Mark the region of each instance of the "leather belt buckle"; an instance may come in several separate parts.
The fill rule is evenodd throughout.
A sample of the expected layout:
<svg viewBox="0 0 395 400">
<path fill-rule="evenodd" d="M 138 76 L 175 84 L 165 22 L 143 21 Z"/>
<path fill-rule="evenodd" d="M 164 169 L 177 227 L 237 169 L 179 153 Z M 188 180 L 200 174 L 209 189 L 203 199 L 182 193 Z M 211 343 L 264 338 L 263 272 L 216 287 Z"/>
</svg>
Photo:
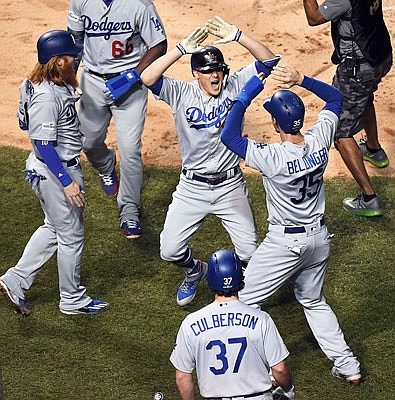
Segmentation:
<svg viewBox="0 0 395 400">
<path fill-rule="evenodd" d="M 185 167 L 182 171 L 182 173 L 190 179 L 209 184 L 214 186 L 219 184 L 232 177 L 236 175 L 239 171 L 239 167 L 235 167 L 230 170 L 234 173 L 230 176 L 228 175 L 228 171 L 209 176 L 205 176 L 196 174 L 197 173 L 188 174 L 188 171 Z"/>
</svg>

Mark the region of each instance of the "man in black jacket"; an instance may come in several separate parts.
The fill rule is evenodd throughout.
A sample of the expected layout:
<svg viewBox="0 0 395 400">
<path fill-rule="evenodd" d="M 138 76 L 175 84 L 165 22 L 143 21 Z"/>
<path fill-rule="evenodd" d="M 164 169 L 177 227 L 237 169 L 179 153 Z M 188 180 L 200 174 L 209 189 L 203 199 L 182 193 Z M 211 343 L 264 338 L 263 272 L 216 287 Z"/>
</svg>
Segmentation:
<svg viewBox="0 0 395 400">
<path fill-rule="evenodd" d="M 382 215 L 382 210 L 363 162 L 365 159 L 380 168 L 388 165 L 389 161 L 385 152 L 379 144 L 374 103 L 374 94 L 382 77 L 388 73 L 392 64 L 392 49 L 389 34 L 383 18 L 381 0 L 326 0 L 320 5 L 314 0 L 302 0 L 309 25 L 314 26 L 331 21 L 331 27 L 332 39 L 335 47 L 332 57 L 332 62 L 338 65 L 332 84 L 339 89 L 344 95 L 342 112 L 340 117 L 340 121 L 335 137 L 335 144 L 348 168 L 361 189 L 361 194 L 354 198 L 347 198 L 343 200 L 343 207 L 350 213 L 369 217 Z M 356 142 L 353 137 L 357 133 L 364 128 L 367 139 Z"/>
</svg>

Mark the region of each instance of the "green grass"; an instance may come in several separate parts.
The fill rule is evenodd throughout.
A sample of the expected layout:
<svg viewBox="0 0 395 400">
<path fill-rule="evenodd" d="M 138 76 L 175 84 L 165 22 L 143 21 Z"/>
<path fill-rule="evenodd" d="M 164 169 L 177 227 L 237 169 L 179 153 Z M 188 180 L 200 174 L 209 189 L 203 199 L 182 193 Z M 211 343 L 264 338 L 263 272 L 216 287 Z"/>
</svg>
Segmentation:
<svg viewBox="0 0 395 400">
<path fill-rule="evenodd" d="M 126 241 L 119 230 L 118 211 L 115 199 L 104 197 L 96 174 L 89 165 L 84 164 L 87 198 L 85 217 L 86 233 L 82 272 L 82 281 L 91 296 L 108 301 L 112 309 L 96 316 L 65 316 L 57 309 L 59 300 L 56 259 L 49 261 L 26 295 L 34 313 L 28 318 L 13 314 L 2 299 L 0 305 L 0 365 L 3 373 L 4 400 L 37 400 L 112 399 L 135 400 L 151 399 L 155 391 L 161 390 L 171 399 L 178 398 L 174 381 L 174 370 L 168 359 L 180 324 L 186 315 L 208 303 L 212 298 L 205 282 L 200 285 L 198 294 L 192 305 L 180 309 L 175 302 L 176 290 L 182 278 L 179 270 L 159 258 L 159 235 L 179 174 L 178 170 L 145 168 L 145 185 L 142 198 L 144 235 L 137 241 Z M 393 179 L 375 178 L 374 183 L 386 212 L 382 218 L 372 219 L 353 216 L 342 210 L 341 199 L 345 196 L 357 194 L 357 185 L 351 180 L 333 179 L 326 182 L 327 200 L 327 224 L 335 235 L 331 260 L 324 289 L 328 302 L 336 312 L 348 343 L 361 362 L 364 381 L 358 388 L 333 379 L 329 373 L 331 364 L 319 349 L 307 325 L 301 308 L 294 300 L 291 286 L 286 286 L 268 301 L 267 308 L 275 321 L 291 353 L 289 361 L 293 373 L 298 400 L 333 399 L 340 400 L 395 399 L 394 372 L 395 317 L 394 310 L 395 187 Z M 17 262 L 31 234 L 42 222 L 43 215 L 37 200 L 24 182 L 22 171 L 27 153 L 13 148 L 0 148 L 0 190 L 1 194 L 0 235 L 1 250 L 0 275 Z M 215 218 L 209 217 L 190 242 L 196 255 L 206 260 L 217 248 L 232 248 L 228 236 Z M 247 180 L 258 223 L 260 241 L 264 238 L 267 216 L 264 204 L 264 195 L 260 177 L 248 175 Z"/>
</svg>

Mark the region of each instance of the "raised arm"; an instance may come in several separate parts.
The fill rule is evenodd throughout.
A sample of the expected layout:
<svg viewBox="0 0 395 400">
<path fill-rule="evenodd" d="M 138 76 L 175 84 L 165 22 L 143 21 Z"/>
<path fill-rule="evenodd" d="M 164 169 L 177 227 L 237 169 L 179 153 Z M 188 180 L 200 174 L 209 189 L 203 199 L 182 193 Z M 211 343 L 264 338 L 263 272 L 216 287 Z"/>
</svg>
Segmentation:
<svg viewBox="0 0 395 400">
<path fill-rule="evenodd" d="M 138 64 L 135 68 L 141 76 L 142 72 L 151 64 L 157 59 L 166 54 L 167 48 L 167 40 L 164 40 L 155 46 L 149 49 L 142 58 Z"/>
<path fill-rule="evenodd" d="M 248 143 L 248 139 L 242 137 L 242 124 L 245 112 L 253 99 L 263 90 L 264 86 L 263 82 L 264 76 L 263 73 L 258 76 L 254 76 L 249 79 L 243 87 L 239 94 L 236 97 L 233 106 L 226 119 L 225 125 L 221 135 L 221 141 L 231 150 L 245 160 Z"/>
<path fill-rule="evenodd" d="M 308 23 L 311 26 L 316 26 L 328 22 L 322 15 L 319 10 L 319 6 L 316 0 L 303 0 L 303 2 L 304 8 Z"/>
<path fill-rule="evenodd" d="M 225 21 L 217 15 L 214 20 L 210 18 L 206 23 L 206 27 L 209 33 L 219 38 L 214 44 L 222 44 L 236 41 L 245 48 L 259 61 L 271 59 L 275 57 L 275 54 L 263 44 L 248 35 L 237 27 Z"/>
<path fill-rule="evenodd" d="M 142 82 L 147 86 L 151 86 L 160 79 L 164 72 L 173 64 L 184 55 L 192 53 L 199 50 L 201 43 L 207 38 L 208 34 L 204 28 L 197 27 L 190 35 L 184 39 L 173 49 L 156 60 L 144 70 L 140 77 Z"/>
<path fill-rule="evenodd" d="M 312 92 L 326 102 L 326 104 L 323 109 L 329 110 L 335 113 L 339 118 L 342 107 L 343 95 L 338 89 L 326 83 L 307 76 L 304 76 L 294 68 L 289 66 L 279 66 L 274 67 L 271 76 L 274 79 L 282 83 L 277 85 L 282 88 L 289 88 L 295 85 L 298 85 Z"/>
</svg>

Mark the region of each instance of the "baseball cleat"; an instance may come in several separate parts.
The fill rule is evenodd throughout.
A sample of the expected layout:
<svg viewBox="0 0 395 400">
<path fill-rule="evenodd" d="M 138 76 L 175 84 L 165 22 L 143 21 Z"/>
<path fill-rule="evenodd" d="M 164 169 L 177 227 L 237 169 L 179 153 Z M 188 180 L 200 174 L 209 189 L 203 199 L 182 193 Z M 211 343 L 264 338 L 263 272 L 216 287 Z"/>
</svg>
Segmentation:
<svg viewBox="0 0 395 400">
<path fill-rule="evenodd" d="M 331 371 L 332 374 L 335 378 L 346 381 L 347 382 L 353 384 L 359 384 L 361 380 L 361 376 L 360 372 L 356 372 L 351 374 L 343 374 L 334 366 Z"/>
<path fill-rule="evenodd" d="M 119 186 L 119 180 L 116 173 L 115 169 L 109 174 L 99 174 L 102 187 L 106 194 L 106 195 L 111 196 L 116 196 L 118 192 Z"/>
<path fill-rule="evenodd" d="M 364 216 L 368 217 L 381 216 L 383 212 L 380 207 L 379 201 L 377 197 L 376 197 L 369 201 L 364 201 L 361 193 L 355 198 L 346 198 L 342 201 L 343 207 L 345 210 L 355 215 Z"/>
<path fill-rule="evenodd" d="M 177 302 L 179 306 L 184 306 L 190 303 L 195 297 L 198 283 L 206 276 L 208 265 L 200 260 L 196 260 L 200 267 L 200 271 L 197 273 L 192 275 L 188 275 L 188 273 L 185 273 L 185 278 L 179 288 L 177 292 Z"/>
<path fill-rule="evenodd" d="M 31 311 L 28 306 L 26 300 L 20 298 L 10 291 L 6 285 L 3 281 L 0 281 L 0 293 L 2 293 L 6 298 L 8 302 L 11 306 L 13 309 L 15 313 L 19 313 L 26 317 L 30 315 Z"/>
<path fill-rule="evenodd" d="M 107 302 L 98 300 L 92 300 L 89 304 L 85 306 L 78 309 L 71 310 L 67 310 L 61 309 L 59 310 L 64 314 L 72 315 L 79 314 L 95 314 L 106 311 L 109 307 L 109 305 Z"/>
<path fill-rule="evenodd" d="M 142 230 L 141 226 L 139 222 L 135 220 L 126 220 L 121 223 L 121 230 L 123 231 L 124 235 L 127 239 L 134 239 L 139 238 L 142 234 Z"/>
<path fill-rule="evenodd" d="M 389 165 L 389 160 L 384 150 L 381 148 L 376 152 L 369 152 L 366 141 L 362 139 L 363 140 L 361 140 L 357 142 L 363 156 L 363 159 L 372 163 L 375 167 L 379 168 L 383 168 Z"/>
</svg>

